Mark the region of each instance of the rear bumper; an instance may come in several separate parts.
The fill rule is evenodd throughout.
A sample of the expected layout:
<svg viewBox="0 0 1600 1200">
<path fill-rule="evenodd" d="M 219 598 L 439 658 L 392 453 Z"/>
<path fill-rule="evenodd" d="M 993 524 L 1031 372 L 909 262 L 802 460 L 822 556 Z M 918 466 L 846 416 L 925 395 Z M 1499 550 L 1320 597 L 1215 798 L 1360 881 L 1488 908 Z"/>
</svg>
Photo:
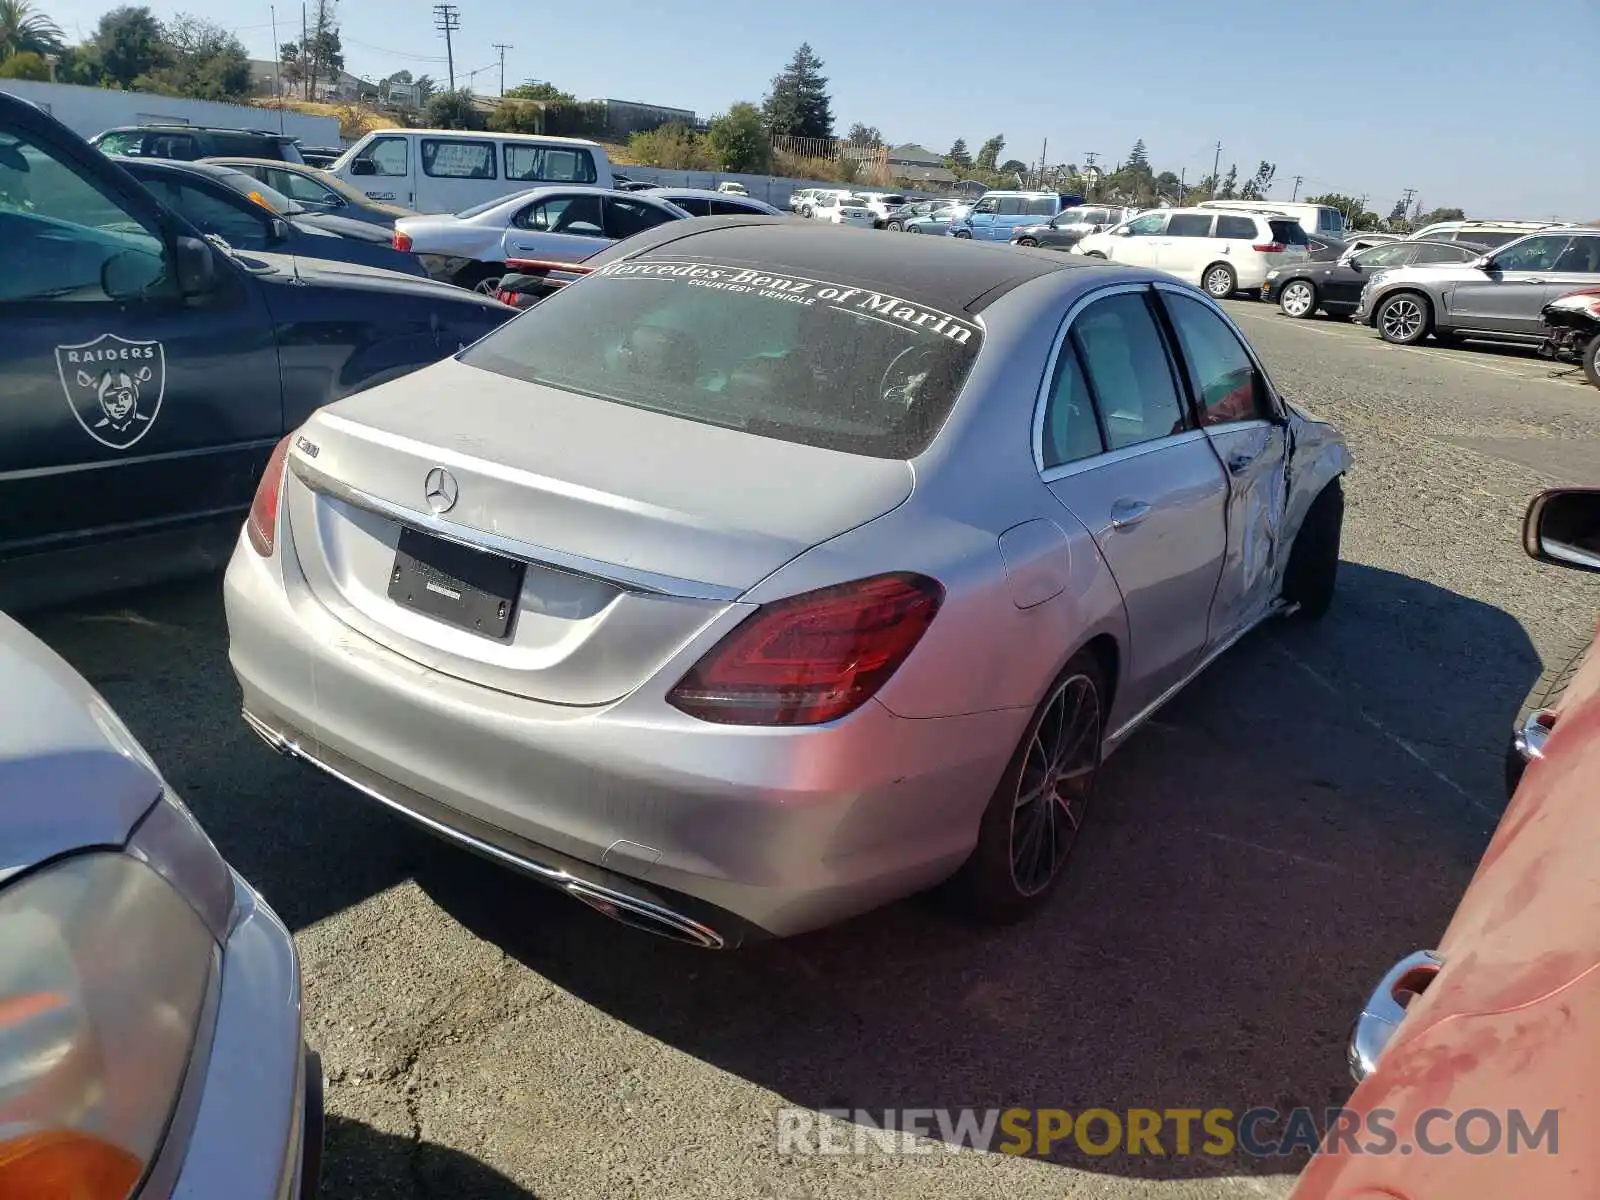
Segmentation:
<svg viewBox="0 0 1600 1200">
<path fill-rule="evenodd" d="M 285 538 L 286 572 L 241 541 L 224 581 L 232 660 L 252 726 L 264 737 L 448 838 L 535 876 L 598 908 L 652 905 L 715 936 L 688 938 L 707 945 L 739 943 L 757 931 L 782 936 L 832 923 L 927 887 L 952 873 L 970 853 L 981 814 L 1030 714 L 1011 710 L 937 719 L 901 719 L 874 701 L 838 723 L 805 729 L 731 728 L 698 721 L 667 706 L 645 688 L 611 705 L 585 709 L 523 699 L 434 672 L 349 629 L 317 601 L 297 578 L 290 541 Z"/>
</svg>

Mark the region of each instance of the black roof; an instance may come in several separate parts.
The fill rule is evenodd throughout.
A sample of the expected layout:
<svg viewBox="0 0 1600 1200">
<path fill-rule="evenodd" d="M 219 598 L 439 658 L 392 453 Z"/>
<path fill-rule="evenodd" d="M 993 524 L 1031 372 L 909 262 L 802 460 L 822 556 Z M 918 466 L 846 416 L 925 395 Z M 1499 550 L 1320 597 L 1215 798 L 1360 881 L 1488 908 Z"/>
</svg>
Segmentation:
<svg viewBox="0 0 1600 1200">
<path fill-rule="evenodd" d="M 153 168 L 158 172 L 198 174 L 220 179 L 225 176 L 231 176 L 241 174 L 238 168 L 216 163 L 137 156 L 111 156 L 123 167 L 136 173 L 143 168 Z"/>
<path fill-rule="evenodd" d="M 621 243 L 587 261 L 596 266 L 623 258 L 685 259 L 760 269 L 875 288 L 946 311 L 977 311 L 1008 290 L 1052 271 L 1092 268 L 1097 260 L 1006 245 L 991 245 L 947 237 L 910 238 L 874 231 L 797 221 L 783 217 L 713 217 L 667 223 Z"/>
<path fill-rule="evenodd" d="M 293 136 L 278 132 L 262 129 L 154 122 L 149 123 L 114 126 L 103 131 L 97 137 L 103 136 L 107 133 L 144 131 L 224 133 L 233 134 L 247 134 L 264 137 L 283 142 L 295 142 L 299 140 Z"/>
</svg>

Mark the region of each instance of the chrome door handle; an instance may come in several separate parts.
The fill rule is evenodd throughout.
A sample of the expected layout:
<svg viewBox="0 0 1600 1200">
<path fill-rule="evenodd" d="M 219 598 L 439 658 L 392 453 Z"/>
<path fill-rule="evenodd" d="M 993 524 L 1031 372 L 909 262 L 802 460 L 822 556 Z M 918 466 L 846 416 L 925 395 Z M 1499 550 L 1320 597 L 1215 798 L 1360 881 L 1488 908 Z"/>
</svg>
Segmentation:
<svg viewBox="0 0 1600 1200">
<path fill-rule="evenodd" d="M 1148 516 L 1151 510 L 1150 503 L 1140 500 L 1124 499 L 1114 503 L 1111 510 L 1111 525 L 1113 529 L 1127 529 L 1138 525 Z"/>
<path fill-rule="evenodd" d="M 1226 461 L 1226 466 L 1230 474 L 1237 474 L 1245 469 L 1255 461 L 1256 455 L 1239 452 L 1229 456 Z"/>
<path fill-rule="evenodd" d="M 1533 277 L 1525 280 L 1525 283 L 1541 285 L 1547 282 L 1541 278 Z"/>
</svg>

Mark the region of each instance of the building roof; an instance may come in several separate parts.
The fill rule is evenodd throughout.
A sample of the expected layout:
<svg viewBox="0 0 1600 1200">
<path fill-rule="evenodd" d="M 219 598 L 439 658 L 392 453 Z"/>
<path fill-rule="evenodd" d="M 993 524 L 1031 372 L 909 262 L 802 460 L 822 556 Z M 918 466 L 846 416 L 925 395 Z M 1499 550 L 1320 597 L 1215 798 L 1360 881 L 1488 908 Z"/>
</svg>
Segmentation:
<svg viewBox="0 0 1600 1200">
<path fill-rule="evenodd" d="M 933 167 L 944 167 L 944 157 L 917 144 L 909 143 L 888 148 L 887 159 L 891 165 L 904 164 Z"/>
<path fill-rule="evenodd" d="M 953 184 L 957 179 L 956 174 L 941 165 L 935 166 L 907 165 L 890 158 L 887 165 L 888 170 L 895 178 L 905 182 Z"/>
</svg>

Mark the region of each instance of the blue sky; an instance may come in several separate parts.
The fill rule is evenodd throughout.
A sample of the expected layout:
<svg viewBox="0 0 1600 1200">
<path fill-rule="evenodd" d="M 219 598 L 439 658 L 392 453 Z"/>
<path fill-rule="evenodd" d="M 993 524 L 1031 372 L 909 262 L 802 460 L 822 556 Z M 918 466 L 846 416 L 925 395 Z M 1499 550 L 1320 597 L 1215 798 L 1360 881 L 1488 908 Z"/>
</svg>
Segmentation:
<svg viewBox="0 0 1600 1200">
<path fill-rule="evenodd" d="M 858 120 L 879 127 L 892 142 L 916 141 L 942 153 L 958 135 L 972 146 L 1003 132 L 1009 157 L 1036 161 L 1047 138 L 1050 161 L 1084 162 L 1086 150 L 1113 164 L 1143 137 L 1156 170 L 1207 174 L 1219 139 L 1224 173 L 1232 162 L 1247 177 L 1263 157 L 1278 164 L 1272 197 L 1287 199 L 1299 174 L 1302 195 L 1332 190 L 1369 197 L 1369 207 L 1386 214 L 1405 188 L 1415 188 L 1425 206 L 1456 205 L 1473 215 L 1600 220 L 1600 167 L 1587 134 L 1600 110 L 1600 0 L 1463 0 L 1405 3 L 1353 0 L 1311 5 L 1288 0 L 1148 0 L 1128 5 L 1004 4 L 957 0 L 861 0 L 856 4 L 753 3 L 749 0 L 606 0 L 558 5 L 459 0 L 461 27 L 454 44 L 458 82 L 477 67 L 476 90 L 490 94 L 498 88 L 498 42 L 507 42 L 506 83 L 545 78 L 583 98 L 612 97 L 716 113 L 737 100 L 758 101 L 800 42 L 809 41 L 826 64 L 839 133 Z M 443 40 L 433 29 L 429 0 L 340 0 L 348 70 L 377 78 L 402 68 L 444 79 Z M 158 17 L 183 9 L 235 29 L 254 57 L 273 57 L 269 5 L 259 0 L 157 0 Z M 91 31 L 107 0 L 34 0 L 72 37 Z M 277 5 L 280 41 L 299 34 L 300 4 L 287 0 Z"/>
</svg>

